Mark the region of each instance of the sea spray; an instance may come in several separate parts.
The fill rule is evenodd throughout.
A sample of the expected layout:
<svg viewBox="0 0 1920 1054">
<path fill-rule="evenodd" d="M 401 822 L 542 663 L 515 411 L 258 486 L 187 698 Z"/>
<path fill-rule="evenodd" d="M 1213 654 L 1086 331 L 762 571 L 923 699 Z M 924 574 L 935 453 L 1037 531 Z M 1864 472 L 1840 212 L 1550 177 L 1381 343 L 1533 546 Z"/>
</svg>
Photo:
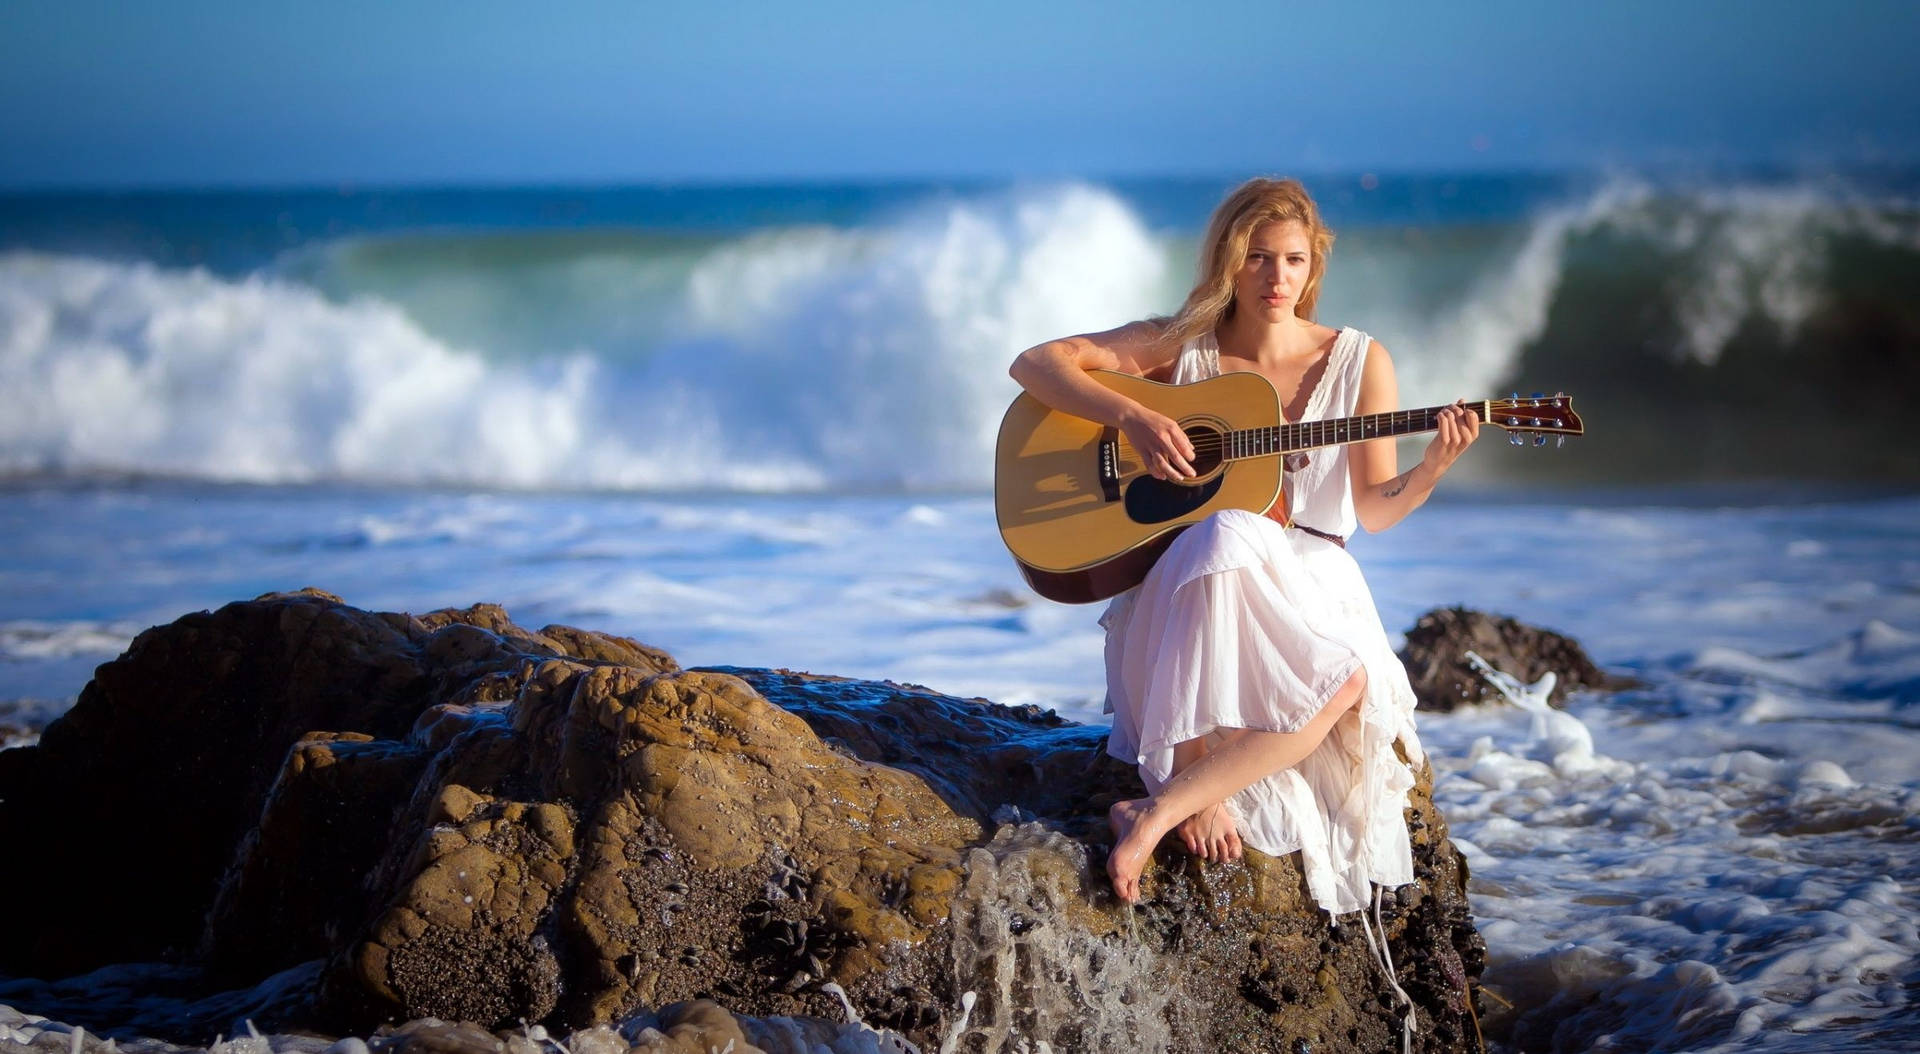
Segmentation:
<svg viewBox="0 0 1920 1054">
<path fill-rule="evenodd" d="M 1166 1012 L 1175 989 L 1163 980 L 1171 964 L 1123 932 L 1101 936 L 1065 919 L 1069 911 L 1088 911 L 1084 886 L 1088 858 L 1083 844 L 1037 823 L 1002 824 L 991 842 L 968 853 L 966 885 L 954 908 L 952 939 L 956 989 L 974 991 L 978 997 L 967 1033 L 971 1051 L 1035 1054 L 1043 1050 L 1167 1050 L 1173 1043 Z"/>
<path fill-rule="evenodd" d="M 1016 391 L 1004 368 L 1019 348 L 1056 335 L 1107 326 L 1145 312 L 1158 294 L 1165 260 L 1154 240 L 1110 193 L 1072 186 L 922 206 L 877 229 L 758 231 L 689 256 L 675 307 L 646 322 L 647 348 L 556 346 L 512 357 L 484 345 L 454 345 L 375 292 L 338 303 L 289 278 L 223 279 L 204 272 L 22 251 L 0 256 L 0 474 L 138 473 L 255 482 L 471 483 L 497 486 L 770 490 L 972 486 L 983 482 L 998 415 Z M 1106 261 L 1089 274 L 1076 263 Z"/>
<path fill-rule="evenodd" d="M 1482 671 L 1520 711 L 1532 731 L 1516 736 L 1513 710 L 1467 709 L 1423 726 L 1444 775 L 1437 789 L 1461 845 L 1472 857 L 1474 908 L 1491 951 L 1485 983 L 1507 1009 L 1489 1022 L 1492 1034 L 1523 1049 L 1820 1049 L 1795 1043 L 1793 1035 L 1863 1025 L 1861 1050 L 1877 1050 L 1916 1013 L 1906 991 L 1914 972 L 1911 879 L 1911 792 L 1857 782 L 1835 761 L 1806 751 L 1785 759 L 1712 745 L 1744 733 L 1686 721 L 1669 708 L 1720 711 L 1685 680 L 1624 694 L 1605 705 L 1577 695 L 1567 712 L 1541 709 L 1537 690 L 1488 667 Z M 1868 630 L 1785 661 L 1753 658 L 1728 648 L 1708 649 L 1696 669 L 1709 675 L 1732 668 L 1808 687 L 1857 677 L 1857 639 L 1891 637 Z M 1729 690 L 1775 700 L 1760 721 L 1858 720 L 1862 704 L 1817 703 L 1801 715 L 1751 680 Z M 1900 665 L 1905 649 L 1897 645 L 1874 653 L 1881 668 Z M 1460 758 L 1449 745 L 1475 730 L 1505 728 L 1479 737 Z M 1634 746 L 1642 761 L 1621 760 L 1595 749 Z"/>
</svg>

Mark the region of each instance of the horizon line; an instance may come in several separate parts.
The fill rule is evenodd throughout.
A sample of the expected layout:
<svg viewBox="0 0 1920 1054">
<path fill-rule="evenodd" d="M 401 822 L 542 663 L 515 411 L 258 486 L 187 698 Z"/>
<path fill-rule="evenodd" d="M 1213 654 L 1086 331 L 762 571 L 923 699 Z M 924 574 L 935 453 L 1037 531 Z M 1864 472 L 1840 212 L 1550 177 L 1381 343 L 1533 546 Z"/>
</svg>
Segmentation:
<svg viewBox="0 0 1920 1054">
<path fill-rule="evenodd" d="M 723 190 L 766 188 L 974 187 L 1081 182 L 1126 184 L 1139 182 L 1231 184 L 1260 175 L 1331 181 L 1422 179 L 1554 178 L 1697 175 L 1802 176 L 1825 174 L 1920 174 L 1920 158 L 1905 160 L 1858 160 L 1815 163 L 1786 161 L 1597 163 L 1589 164 L 1518 164 L 1499 166 L 1304 166 L 1289 170 L 1239 171 L 1174 170 L 1120 173 L 870 174 L 767 176 L 581 177 L 513 179 L 488 177 L 403 179 L 241 180 L 89 182 L 0 181 L 0 196 L 31 196 L 139 194 L 176 195 L 232 193 L 322 193 L 345 196 L 361 193 L 405 192 L 518 191 Z"/>
</svg>

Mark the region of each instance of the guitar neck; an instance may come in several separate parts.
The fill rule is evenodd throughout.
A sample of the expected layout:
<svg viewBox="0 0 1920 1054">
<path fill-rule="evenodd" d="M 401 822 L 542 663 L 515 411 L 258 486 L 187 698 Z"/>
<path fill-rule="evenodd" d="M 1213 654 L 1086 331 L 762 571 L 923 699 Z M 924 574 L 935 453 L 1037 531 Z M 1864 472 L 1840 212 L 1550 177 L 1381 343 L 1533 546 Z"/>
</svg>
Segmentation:
<svg viewBox="0 0 1920 1054">
<path fill-rule="evenodd" d="M 1446 406 L 1429 407 L 1325 420 L 1305 421 L 1276 426 L 1228 431 L 1224 436 L 1226 460 L 1237 460 L 1433 431 L 1438 429 L 1438 415 Z M 1485 423 L 1491 419 L 1491 401 L 1484 400 L 1463 404 Z"/>
</svg>

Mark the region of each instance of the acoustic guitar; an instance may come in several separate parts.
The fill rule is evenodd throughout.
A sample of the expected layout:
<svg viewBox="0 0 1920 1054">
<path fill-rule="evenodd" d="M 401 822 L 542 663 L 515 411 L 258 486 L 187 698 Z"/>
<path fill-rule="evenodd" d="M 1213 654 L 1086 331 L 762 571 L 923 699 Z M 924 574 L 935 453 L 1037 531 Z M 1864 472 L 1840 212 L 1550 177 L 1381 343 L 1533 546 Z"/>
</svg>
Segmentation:
<svg viewBox="0 0 1920 1054">
<path fill-rule="evenodd" d="M 1277 389 L 1256 372 L 1236 371 L 1184 385 L 1169 385 L 1113 371 L 1094 370 L 1090 378 L 1178 421 L 1193 445 L 1195 477 L 1177 482 L 1155 479 L 1119 430 L 1055 410 L 1024 393 L 1013 402 L 1001 424 L 996 450 L 995 505 L 1001 535 L 1032 588 L 1047 599 L 1076 604 L 1109 598 L 1140 582 L 1179 532 L 1217 511 L 1236 508 L 1264 514 L 1281 498 L 1285 455 L 1312 449 L 1437 430 L 1438 407 L 1284 424 Z M 1507 430 L 1514 443 L 1585 434 L 1566 394 L 1516 396 L 1464 403 L 1483 422 Z"/>
</svg>

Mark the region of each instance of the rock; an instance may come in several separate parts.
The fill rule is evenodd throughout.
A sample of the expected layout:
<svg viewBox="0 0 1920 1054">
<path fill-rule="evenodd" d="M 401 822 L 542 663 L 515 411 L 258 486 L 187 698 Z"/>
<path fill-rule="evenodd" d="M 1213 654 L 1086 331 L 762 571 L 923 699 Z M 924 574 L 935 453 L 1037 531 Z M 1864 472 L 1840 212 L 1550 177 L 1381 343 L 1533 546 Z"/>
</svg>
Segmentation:
<svg viewBox="0 0 1920 1054">
<path fill-rule="evenodd" d="M 261 822 L 263 806 L 295 743 L 314 731 L 366 736 L 384 753 L 409 751 L 408 732 L 420 715 L 442 701 L 496 698 L 517 669 L 535 658 L 572 656 L 564 643 L 514 629 L 511 640 L 463 620 L 492 618 L 498 607 L 413 616 L 362 612 L 319 590 L 304 590 L 187 616 L 139 635 L 122 657 L 101 666 L 70 712 L 48 726 L 37 746 L 0 752 L 0 828 L 15 844 L 62 848 L 63 866 L 0 868 L 0 898 L 32 906 L 0 948 L 0 972 L 62 976 L 105 964 L 183 956 L 201 944 L 204 921 L 238 845 Z M 347 824 L 361 829 L 351 840 L 382 842 L 364 802 L 340 804 L 330 831 Z M 363 868 L 378 845 L 314 849 L 346 873 Z M 283 953 L 244 963 L 249 972 L 296 964 L 314 943 L 301 939 Z M 654 668 L 671 668 L 671 660 L 632 643 L 628 644 Z M 137 879 L 104 858 L 136 862 Z"/>
<path fill-rule="evenodd" d="M 136 862 L 168 861 L 166 881 L 131 904 L 103 904 L 109 882 L 10 877 L 28 939 L 6 950 L 8 973 L 50 972 L 170 952 L 231 985 L 307 960 L 321 960 L 307 1005 L 280 1025 L 336 1034 L 400 1025 L 371 1039 L 373 1049 L 535 1050 L 521 1025 L 574 1030 L 576 1046 L 615 1049 L 780 1049 L 801 1033 L 821 1041 L 884 1026 L 927 1049 L 1107 1048 L 1377 1050 L 1396 1045 L 1400 1016 L 1355 917 L 1333 927 L 1308 899 L 1295 856 L 1205 866 L 1166 842 L 1147 871 L 1142 906 L 1117 905 L 1104 882 L 1106 804 L 1141 793 L 1135 773 L 1104 755 L 1104 733 L 1041 711 L 952 698 L 911 686 L 750 669 L 680 670 L 667 655 L 635 642 L 555 626 L 529 633 L 492 605 L 420 616 L 371 614 L 311 592 L 263 597 L 146 632 L 34 746 L 0 754 L 0 822 L 50 838 L 99 830 L 101 851 Z M 1421 882 L 1387 898 L 1381 914 L 1400 981 L 1417 1002 L 1421 1051 L 1479 1049 L 1471 1006 L 1485 951 L 1467 913 L 1465 863 L 1450 845 L 1424 773 L 1408 814 Z"/>
<path fill-rule="evenodd" d="M 1398 653 L 1411 681 L 1420 709 L 1448 711 L 1458 705 L 1500 697 L 1467 661 L 1466 652 L 1473 651 L 1495 667 L 1525 683 L 1533 683 L 1548 672 L 1556 673 L 1556 683 L 1548 701 L 1557 708 L 1576 687 L 1615 690 L 1634 686 L 1637 682 L 1603 672 L 1574 639 L 1502 616 L 1459 607 L 1436 609 L 1421 616 L 1407 633 L 1405 646 Z"/>
</svg>

